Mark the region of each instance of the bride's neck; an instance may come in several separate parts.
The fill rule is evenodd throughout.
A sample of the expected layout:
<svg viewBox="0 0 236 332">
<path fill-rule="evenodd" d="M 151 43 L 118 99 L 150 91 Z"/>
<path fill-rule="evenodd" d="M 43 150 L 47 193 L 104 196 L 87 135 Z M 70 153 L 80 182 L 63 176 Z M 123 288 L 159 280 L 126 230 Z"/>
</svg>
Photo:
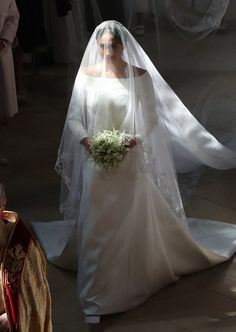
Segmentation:
<svg viewBox="0 0 236 332">
<path fill-rule="evenodd" d="M 126 65 L 128 65 L 122 60 L 123 61 L 107 63 L 104 64 L 106 73 L 109 75 L 114 75 L 116 77 L 123 77 L 127 76 L 125 74 Z"/>
</svg>

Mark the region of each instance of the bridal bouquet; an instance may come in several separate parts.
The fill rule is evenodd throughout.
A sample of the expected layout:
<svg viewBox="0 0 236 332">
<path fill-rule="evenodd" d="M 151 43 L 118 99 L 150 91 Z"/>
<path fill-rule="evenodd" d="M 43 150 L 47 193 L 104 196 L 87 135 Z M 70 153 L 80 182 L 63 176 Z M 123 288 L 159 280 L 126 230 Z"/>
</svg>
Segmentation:
<svg viewBox="0 0 236 332">
<path fill-rule="evenodd" d="M 125 157 L 128 151 L 127 142 L 127 136 L 123 133 L 117 130 L 105 130 L 102 132 L 100 132 L 90 140 L 90 154 L 96 165 L 103 166 L 106 170 L 110 170 L 113 168 L 118 167 L 120 163 Z"/>
</svg>

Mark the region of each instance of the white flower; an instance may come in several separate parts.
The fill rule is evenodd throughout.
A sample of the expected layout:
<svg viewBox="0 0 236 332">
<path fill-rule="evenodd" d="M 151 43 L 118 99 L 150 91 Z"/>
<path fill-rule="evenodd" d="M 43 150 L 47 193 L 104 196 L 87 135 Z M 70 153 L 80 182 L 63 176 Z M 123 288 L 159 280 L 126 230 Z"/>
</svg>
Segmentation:
<svg viewBox="0 0 236 332">
<path fill-rule="evenodd" d="M 125 134 L 116 130 L 105 130 L 102 132 L 100 132 L 90 140 L 90 154 L 95 163 L 99 166 L 103 166 L 106 170 L 110 170 L 115 167 L 118 167 L 120 163 L 125 157 L 129 149 L 127 145 L 127 139 Z"/>
</svg>

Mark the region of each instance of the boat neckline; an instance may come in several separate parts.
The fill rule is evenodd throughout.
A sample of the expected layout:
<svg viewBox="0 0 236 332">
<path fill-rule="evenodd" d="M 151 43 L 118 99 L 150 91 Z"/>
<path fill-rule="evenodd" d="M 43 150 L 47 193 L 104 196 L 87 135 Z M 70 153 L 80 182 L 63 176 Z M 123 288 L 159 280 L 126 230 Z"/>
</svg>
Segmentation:
<svg viewBox="0 0 236 332">
<path fill-rule="evenodd" d="M 89 78 L 105 79 L 109 79 L 124 80 L 130 79 L 130 77 L 111 77 L 101 76 L 97 76 L 89 75 L 85 73 L 82 71 L 80 71 L 80 73 Z M 141 78 L 147 75 L 148 71 L 145 71 L 143 74 L 135 76 L 132 77 L 134 78 Z"/>
</svg>

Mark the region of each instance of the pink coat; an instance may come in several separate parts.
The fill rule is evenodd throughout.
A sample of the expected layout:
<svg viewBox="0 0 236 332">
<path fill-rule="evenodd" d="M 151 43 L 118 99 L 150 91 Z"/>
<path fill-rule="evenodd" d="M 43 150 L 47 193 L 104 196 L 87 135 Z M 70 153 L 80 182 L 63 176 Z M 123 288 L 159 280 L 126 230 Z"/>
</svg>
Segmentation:
<svg viewBox="0 0 236 332">
<path fill-rule="evenodd" d="M 16 33 L 18 25 L 19 17 L 19 13 L 16 5 L 15 0 L 1 0 L 0 3 L 0 39 L 5 39 L 11 42 L 12 43 L 16 35 Z"/>
</svg>

